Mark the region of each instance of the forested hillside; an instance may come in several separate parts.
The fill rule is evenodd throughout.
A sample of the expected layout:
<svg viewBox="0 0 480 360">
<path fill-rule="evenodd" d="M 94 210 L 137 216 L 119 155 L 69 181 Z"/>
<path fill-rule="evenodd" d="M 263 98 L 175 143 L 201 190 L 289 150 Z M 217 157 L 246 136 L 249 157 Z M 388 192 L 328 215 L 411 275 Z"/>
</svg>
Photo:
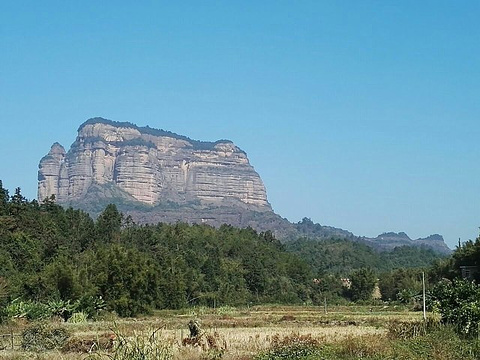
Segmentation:
<svg viewBox="0 0 480 360">
<path fill-rule="evenodd" d="M 353 270 L 364 267 L 369 267 L 380 272 L 388 271 L 400 268 L 414 268 L 425 267 L 431 264 L 435 261 L 447 257 L 444 255 L 439 254 L 428 248 L 404 246 L 395 248 L 392 252 L 379 252 L 364 244 L 346 239 L 338 238 L 318 240 L 301 239 L 285 244 L 288 251 L 297 255 L 308 263 L 316 273 L 334 273 L 346 276 Z"/>
<path fill-rule="evenodd" d="M 149 311 L 154 308 L 178 308 L 194 304 L 215 305 L 225 304 L 234 305 L 264 302 L 299 303 L 309 300 L 312 275 L 309 266 L 297 257 L 284 251 L 281 244 L 268 232 L 259 234 L 250 229 L 237 229 L 230 226 L 223 226 L 218 229 L 206 225 L 164 224 L 139 226 L 124 218 L 113 205 L 108 206 L 95 222 L 89 215 L 79 210 L 65 209 L 51 201 L 39 204 L 35 201 L 29 202 L 21 194 L 19 188 L 11 198 L 5 189 L 1 188 L 0 199 L 0 269 L 3 297 L 10 299 L 19 298 L 43 302 L 54 300 L 65 300 L 90 302 L 101 297 L 109 309 L 114 310 L 121 315 L 132 315 Z"/>
<path fill-rule="evenodd" d="M 334 240 L 318 242 L 298 241 L 288 245 L 288 250 L 268 232 L 258 233 L 251 229 L 240 229 L 225 225 L 217 228 L 206 225 L 171 224 L 137 225 L 117 211 L 114 205 L 108 205 L 95 221 L 85 212 L 56 205 L 53 197 L 41 204 L 24 198 L 18 188 L 12 197 L 0 182 L 0 301 L 4 304 L 14 304 L 18 301 L 46 304 L 56 301 L 72 305 L 72 309 L 90 314 L 100 308 L 115 312 L 122 316 L 130 316 L 164 308 L 180 308 L 193 305 L 243 305 L 251 303 L 317 303 L 328 292 L 334 292 L 336 296 L 345 295 L 338 286 L 339 276 L 348 276 L 352 270 L 368 266 L 375 270 L 387 270 L 402 266 L 423 266 L 435 258 L 431 252 L 414 249 L 400 249 L 391 253 L 379 254 L 365 246 L 345 240 Z M 312 279 L 326 277 L 321 286 Z M 329 283 L 334 285 L 332 289 L 324 286 Z"/>
</svg>

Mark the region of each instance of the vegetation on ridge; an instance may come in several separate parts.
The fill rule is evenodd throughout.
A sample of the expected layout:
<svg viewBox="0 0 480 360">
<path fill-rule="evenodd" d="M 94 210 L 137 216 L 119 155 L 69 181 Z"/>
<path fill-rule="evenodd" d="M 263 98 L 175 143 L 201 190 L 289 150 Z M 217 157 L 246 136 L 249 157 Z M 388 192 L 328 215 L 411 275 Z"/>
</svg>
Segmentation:
<svg viewBox="0 0 480 360">
<path fill-rule="evenodd" d="M 212 150 L 217 145 L 221 143 L 232 143 L 232 141 L 223 139 L 212 142 L 206 141 L 194 140 L 186 136 L 177 134 L 172 132 L 161 129 L 150 128 L 149 126 L 141 127 L 129 122 L 119 122 L 102 118 L 100 117 L 94 117 L 96 118 L 91 118 L 85 121 L 78 129 L 79 133 L 86 125 L 99 123 L 101 124 L 105 124 L 117 127 L 123 127 L 132 128 L 137 130 L 144 134 L 147 134 L 155 136 L 163 136 L 186 141 L 192 145 L 194 149 L 199 150 Z"/>
</svg>

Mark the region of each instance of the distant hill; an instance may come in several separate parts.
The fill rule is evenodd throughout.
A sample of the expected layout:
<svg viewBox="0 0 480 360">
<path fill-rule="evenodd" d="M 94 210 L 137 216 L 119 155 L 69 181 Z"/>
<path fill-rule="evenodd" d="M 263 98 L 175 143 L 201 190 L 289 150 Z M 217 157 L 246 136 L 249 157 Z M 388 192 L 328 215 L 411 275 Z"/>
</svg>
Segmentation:
<svg viewBox="0 0 480 360">
<path fill-rule="evenodd" d="M 442 236 L 437 234 L 424 238 L 413 240 L 404 232 L 396 233 L 392 232 L 384 233 L 374 238 L 363 237 L 355 235 L 349 231 L 328 226 L 323 226 L 317 223 L 313 223 L 309 218 L 304 218 L 300 222 L 293 224 L 295 231 L 292 232 L 289 239 L 292 241 L 299 237 L 311 240 L 317 239 L 336 238 L 342 238 L 361 243 L 379 251 L 391 251 L 399 247 L 403 247 L 407 246 L 412 247 L 432 249 L 435 253 L 449 255 L 452 251 L 446 244 Z"/>
<path fill-rule="evenodd" d="M 380 234 L 375 238 L 370 238 L 362 237 L 361 241 L 380 250 L 391 250 L 397 247 L 404 246 L 426 247 L 442 254 L 450 254 L 452 251 L 446 244 L 442 236 L 438 234 L 431 235 L 426 238 L 421 238 L 413 240 L 404 232 L 397 233 L 391 232 Z"/>
<path fill-rule="evenodd" d="M 317 274 L 330 273 L 335 273 L 346 276 L 352 271 L 364 267 L 369 267 L 379 272 L 390 271 L 399 268 L 417 268 L 426 267 L 445 256 L 429 248 L 423 247 L 415 247 L 407 245 L 403 246 L 399 246 L 390 251 L 377 251 L 372 247 L 360 242 L 337 238 L 317 240 L 311 240 L 303 238 L 285 244 L 287 250 L 297 255 L 303 260 L 307 262 Z"/>
</svg>

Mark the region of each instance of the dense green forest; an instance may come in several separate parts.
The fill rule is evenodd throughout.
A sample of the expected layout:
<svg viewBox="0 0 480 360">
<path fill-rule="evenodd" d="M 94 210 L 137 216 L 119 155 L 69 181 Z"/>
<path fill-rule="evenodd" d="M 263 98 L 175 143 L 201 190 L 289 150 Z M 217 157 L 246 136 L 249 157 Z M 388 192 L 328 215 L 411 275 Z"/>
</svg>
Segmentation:
<svg viewBox="0 0 480 360">
<path fill-rule="evenodd" d="M 170 224 L 138 225 L 117 211 L 114 205 L 108 205 L 95 221 L 84 211 L 58 206 L 52 198 L 40 203 L 26 200 L 18 187 L 11 197 L 0 181 L 0 301 L 5 306 L 15 306 L 29 302 L 39 304 L 70 304 L 70 310 L 62 310 L 59 315 L 66 317 L 77 309 L 91 316 L 100 309 L 113 311 L 122 316 L 130 316 L 168 307 L 172 309 L 195 305 L 217 306 L 268 303 L 319 303 L 326 297 L 333 299 L 344 297 L 355 299 L 364 298 L 342 288 L 340 277 L 350 275 L 363 281 L 366 275 L 374 281 L 380 272 L 390 272 L 399 267 L 424 266 L 437 258 L 431 251 L 414 248 L 401 248 L 389 253 L 379 253 L 361 244 L 339 239 L 316 242 L 301 240 L 285 245 L 274 238 L 270 232 L 258 233 L 251 229 L 239 229 L 224 225 L 217 229 L 207 225 Z M 454 265 L 446 260 L 436 270 L 443 273 Z M 401 289 L 388 289 L 395 296 Z M 418 270 L 410 275 L 418 278 Z"/>
<path fill-rule="evenodd" d="M 191 305 L 234 305 L 271 302 L 286 303 L 300 303 L 308 301 L 312 290 L 310 285 L 312 277 L 310 267 L 296 256 L 286 252 L 281 244 L 268 232 L 259 234 L 251 229 L 238 229 L 225 225 L 217 229 L 206 225 L 164 224 L 138 226 L 118 212 L 114 205 L 109 205 L 95 221 L 87 213 L 70 208 L 65 209 L 55 203 L 53 198 L 41 204 L 35 201 L 26 201 L 18 188 L 13 196 L 9 196 L 7 191 L 0 186 L 0 274 L 2 286 L 2 298 L 11 301 L 18 298 L 44 303 L 55 300 L 89 303 L 102 299 L 108 309 L 124 316 L 147 312 L 155 308 L 179 308 Z"/>
<path fill-rule="evenodd" d="M 364 244 L 347 239 L 338 238 L 314 240 L 302 238 L 286 244 L 287 251 L 295 254 L 304 260 L 318 273 L 334 273 L 346 276 L 352 271 L 364 267 L 369 267 L 379 272 L 389 271 L 400 268 L 419 268 L 428 266 L 438 260 L 445 258 L 445 256 L 439 254 L 428 248 L 404 246 L 398 247 L 389 252 L 379 252 Z"/>
</svg>

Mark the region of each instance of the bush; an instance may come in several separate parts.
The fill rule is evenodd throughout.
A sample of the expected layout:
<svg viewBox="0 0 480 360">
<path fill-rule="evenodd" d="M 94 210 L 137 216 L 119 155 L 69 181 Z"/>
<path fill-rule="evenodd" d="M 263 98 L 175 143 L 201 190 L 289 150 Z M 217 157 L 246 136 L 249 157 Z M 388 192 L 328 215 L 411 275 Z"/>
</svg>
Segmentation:
<svg viewBox="0 0 480 360">
<path fill-rule="evenodd" d="M 83 323 L 87 322 L 87 316 L 85 313 L 81 312 L 75 312 L 77 313 L 73 313 L 71 317 L 67 320 L 67 322 L 72 323 Z"/>
<path fill-rule="evenodd" d="M 24 318 L 30 320 L 45 320 L 56 316 L 61 318 L 66 321 L 71 318 L 74 313 L 83 313 L 86 321 L 87 318 L 95 318 L 106 306 L 104 300 L 100 297 L 85 296 L 79 300 L 72 303 L 70 300 L 54 300 L 50 301 L 46 304 L 41 302 L 27 301 L 16 299 L 9 303 L 3 311 L 3 316 L 7 318 Z"/>
<path fill-rule="evenodd" d="M 75 311 L 84 313 L 88 317 L 86 318 L 94 319 L 103 311 L 106 309 L 106 303 L 101 296 L 92 296 L 84 295 L 76 302 L 76 306 Z"/>
<path fill-rule="evenodd" d="M 19 299 L 15 299 L 7 306 L 5 312 L 8 318 L 25 318 L 29 320 L 40 320 L 49 318 L 53 315 L 51 309 L 48 305 L 40 303 L 29 301 L 23 301 Z"/>
<path fill-rule="evenodd" d="M 480 358 L 480 342 L 461 339 L 452 326 L 442 325 L 437 328 L 430 331 L 424 336 L 403 340 L 392 341 L 391 351 L 399 359 L 416 359 L 459 360 L 476 360 Z"/>
<path fill-rule="evenodd" d="M 441 281 L 433 290 L 431 298 L 432 303 L 430 304 L 432 308 L 436 308 L 440 312 L 442 322 L 446 324 L 452 324 L 456 329 L 459 334 L 468 337 L 474 337 L 478 336 L 478 329 L 480 325 L 480 288 L 477 284 L 465 280 L 457 279 L 452 282 L 448 281 Z"/>
<path fill-rule="evenodd" d="M 48 310 L 49 314 L 49 317 L 56 316 L 60 317 L 64 320 L 67 320 L 75 310 L 77 304 L 73 304 L 69 301 L 71 300 L 64 301 L 66 300 L 56 300 L 54 301 L 50 301 L 47 305 Z"/>
<path fill-rule="evenodd" d="M 221 306 L 216 309 L 216 313 L 219 315 L 229 315 L 229 316 L 233 315 L 237 313 L 237 309 L 235 307 L 229 306 Z"/>
</svg>

